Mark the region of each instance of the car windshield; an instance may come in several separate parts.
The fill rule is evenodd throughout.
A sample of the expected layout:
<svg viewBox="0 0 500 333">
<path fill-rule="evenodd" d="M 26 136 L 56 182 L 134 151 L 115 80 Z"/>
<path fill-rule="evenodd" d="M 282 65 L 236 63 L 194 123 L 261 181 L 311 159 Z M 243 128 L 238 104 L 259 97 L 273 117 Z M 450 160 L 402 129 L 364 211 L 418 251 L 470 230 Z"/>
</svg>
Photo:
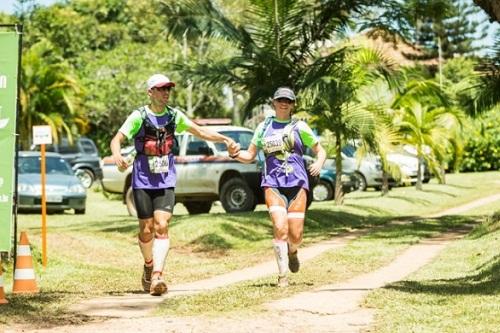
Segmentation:
<svg viewBox="0 0 500 333">
<path fill-rule="evenodd" d="M 244 150 L 248 149 L 249 146 L 251 142 L 251 140 L 253 136 L 253 132 L 245 131 L 221 131 L 220 133 L 231 138 L 240 144 L 241 149 Z M 227 151 L 227 147 L 225 143 L 215 143 L 216 149 L 219 151 Z"/>
<path fill-rule="evenodd" d="M 20 174 L 41 174 L 40 167 L 41 156 L 20 156 L 18 164 L 18 170 Z M 46 174 L 55 174 L 70 175 L 73 173 L 71 169 L 65 160 L 61 158 L 57 157 L 46 157 Z"/>
</svg>

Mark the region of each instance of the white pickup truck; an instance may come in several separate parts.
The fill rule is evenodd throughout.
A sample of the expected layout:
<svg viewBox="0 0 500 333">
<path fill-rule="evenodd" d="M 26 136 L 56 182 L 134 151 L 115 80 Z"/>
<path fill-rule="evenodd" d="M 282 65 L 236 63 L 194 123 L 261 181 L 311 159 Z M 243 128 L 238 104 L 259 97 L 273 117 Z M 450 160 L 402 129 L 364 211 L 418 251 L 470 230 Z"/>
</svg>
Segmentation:
<svg viewBox="0 0 500 333">
<path fill-rule="evenodd" d="M 177 174 L 176 195 L 176 202 L 182 202 L 190 214 L 196 214 L 209 212 L 213 202 L 219 200 L 226 212 L 236 212 L 253 211 L 256 205 L 264 202 L 263 194 L 260 185 L 260 170 L 258 161 L 250 164 L 244 164 L 229 158 L 225 144 L 206 141 L 198 138 L 187 132 L 176 136 L 179 148 L 174 151 Z M 103 178 L 102 183 L 104 191 L 116 193 L 123 193 L 123 199 L 131 216 L 136 214 L 131 187 L 131 178 L 132 166 L 124 172 L 119 172 L 112 157 L 108 156 L 102 159 Z M 211 126 L 214 130 L 232 138 L 241 145 L 242 150 L 249 146 L 254 131 L 243 127 L 220 125 L 222 126 Z M 122 154 L 127 155 L 133 148 L 129 147 L 122 150 Z"/>
</svg>

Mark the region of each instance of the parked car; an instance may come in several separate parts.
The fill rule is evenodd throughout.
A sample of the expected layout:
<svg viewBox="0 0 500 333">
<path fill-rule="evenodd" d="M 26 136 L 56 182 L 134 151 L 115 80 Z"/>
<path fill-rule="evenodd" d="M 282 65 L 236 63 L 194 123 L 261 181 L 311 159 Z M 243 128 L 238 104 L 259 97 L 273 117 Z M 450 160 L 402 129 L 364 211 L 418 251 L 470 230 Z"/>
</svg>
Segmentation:
<svg viewBox="0 0 500 333">
<path fill-rule="evenodd" d="M 62 138 L 58 144 L 54 144 L 46 145 L 46 151 L 58 153 L 70 164 L 76 175 L 80 180 L 83 186 L 87 188 L 91 187 L 94 181 L 102 179 L 102 170 L 100 164 L 100 158 L 96 144 L 89 138 L 85 137 L 81 137 L 74 140 L 72 145 L 66 138 Z"/>
<path fill-rule="evenodd" d="M 342 150 L 342 161 L 343 171 L 353 172 L 358 179 L 359 185 L 359 190 L 363 191 L 370 187 L 380 190 L 383 182 L 382 177 L 382 169 L 379 155 L 369 154 L 365 156 L 358 162 L 357 149 L 352 145 L 345 145 Z M 389 187 L 407 184 L 415 184 L 417 179 L 418 160 L 415 156 L 408 152 L 403 147 L 399 150 L 388 154 L 387 158 L 390 162 L 395 163 L 399 167 L 401 174 L 401 179 L 397 180 L 389 176 Z M 424 174 L 423 182 L 428 182 L 431 176 L 425 165 L 422 165 Z"/>
<path fill-rule="evenodd" d="M 78 179 L 68 163 L 60 154 L 48 152 L 46 156 L 46 203 L 47 211 L 61 211 L 69 209 L 73 209 L 76 214 L 84 214 L 86 210 L 86 190 Z M 18 158 L 18 208 L 21 210 L 41 210 L 41 156 L 39 152 L 27 151 L 20 151 Z"/>
<path fill-rule="evenodd" d="M 334 199 L 335 195 L 336 170 L 335 163 L 335 159 L 327 159 L 320 173 L 319 179 L 316 184 L 311 187 L 311 190 L 314 201 L 321 201 L 330 200 Z M 359 186 L 358 179 L 353 172 L 347 172 L 343 170 L 341 178 L 343 192 L 348 193 L 357 190 Z"/>
<path fill-rule="evenodd" d="M 229 158 L 225 143 L 213 143 L 196 137 L 188 133 L 183 133 L 177 136 L 178 147 L 174 151 L 177 176 L 176 192 L 176 202 L 183 203 L 190 214 L 205 213 L 209 212 L 213 202 L 219 200 L 226 212 L 235 212 L 252 211 L 258 203 L 264 202 L 263 194 L 260 188 L 260 170 L 257 162 L 245 164 Z M 103 178 L 102 183 L 105 191 L 123 194 L 123 200 L 130 214 L 136 215 L 131 186 L 131 178 L 132 166 L 124 172 L 119 172 L 111 155 L 102 159 Z M 223 125 L 225 126 L 210 126 L 214 130 L 232 138 L 241 145 L 241 149 L 247 149 L 253 136 L 253 130 L 241 127 Z M 131 152 L 132 147 L 127 147 L 121 150 L 124 157 Z"/>
</svg>

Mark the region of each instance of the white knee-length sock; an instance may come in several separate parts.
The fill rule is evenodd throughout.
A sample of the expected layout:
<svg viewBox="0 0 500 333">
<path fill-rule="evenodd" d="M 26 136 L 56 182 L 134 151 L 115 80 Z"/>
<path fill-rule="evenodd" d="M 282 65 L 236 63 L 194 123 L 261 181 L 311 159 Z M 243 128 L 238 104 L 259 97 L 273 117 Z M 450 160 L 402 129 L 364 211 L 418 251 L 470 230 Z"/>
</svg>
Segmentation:
<svg viewBox="0 0 500 333">
<path fill-rule="evenodd" d="M 273 247 L 275 254 L 278 266 L 279 274 L 280 276 L 284 276 L 287 275 L 288 271 L 288 246 L 286 241 L 273 239 Z"/>
<path fill-rule="evenodd" d="M 167 255 L 168 255 L 169 247 L 170 243 L 169 238 L 160 238 L 156 237 L 153 244 L 153 250 L 152 248 L 153 256 L 153 272 L 158 272 L 162 273 L 163 271 Z"/>
</svg>

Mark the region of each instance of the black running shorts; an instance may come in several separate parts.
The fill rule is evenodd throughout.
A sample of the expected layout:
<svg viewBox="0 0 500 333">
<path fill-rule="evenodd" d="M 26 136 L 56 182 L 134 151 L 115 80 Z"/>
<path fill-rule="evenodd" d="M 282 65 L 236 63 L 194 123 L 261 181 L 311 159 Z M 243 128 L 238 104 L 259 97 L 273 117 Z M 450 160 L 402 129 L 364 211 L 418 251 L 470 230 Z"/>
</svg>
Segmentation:
<svg viewBox="0 0 500 333">
<path fill-rule="evenodd" d="M 175 202 L 174 188 L 168 188 L 166 189 L 133 189 L 133 195 L 138 217 L 140 219 L 145 219 L 152 218 L 154 214 L 154 211 L 163 211 L 167 212 L 172 213 L 174 208 Z"/>
</svg>

